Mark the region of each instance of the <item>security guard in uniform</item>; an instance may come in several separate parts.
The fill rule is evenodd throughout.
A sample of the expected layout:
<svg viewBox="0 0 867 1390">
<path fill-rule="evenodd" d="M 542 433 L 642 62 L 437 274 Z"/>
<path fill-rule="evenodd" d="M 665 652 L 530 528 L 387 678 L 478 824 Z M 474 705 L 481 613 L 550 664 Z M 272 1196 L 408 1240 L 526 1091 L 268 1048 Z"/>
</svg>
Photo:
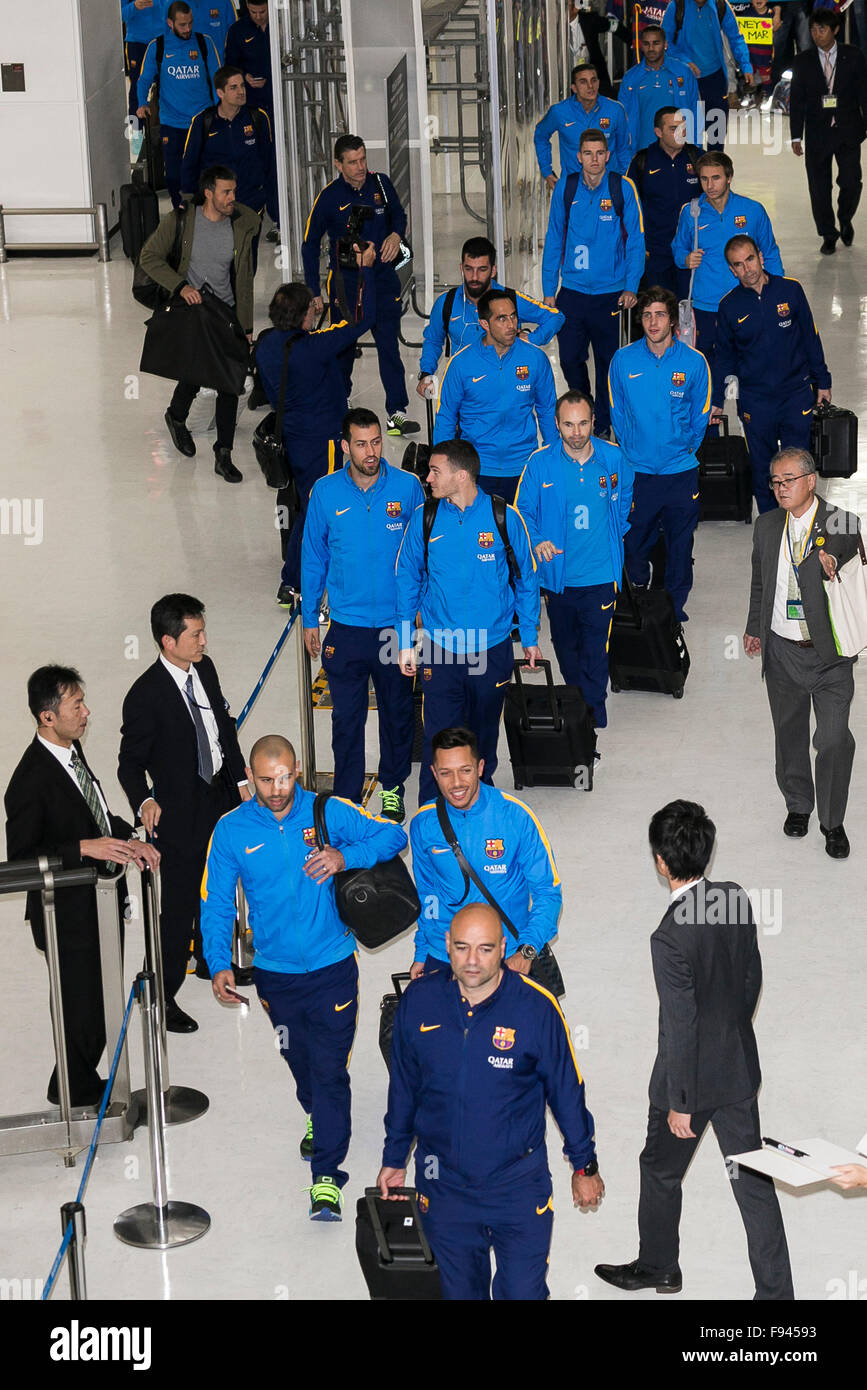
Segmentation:
<svg viewBox="0 0 867 1390">
<path fill-rule="evenodd" d="M 658 285 L 672 291 L 680 301 L 688 296 L 689 272 L 675 265 L 671 244 L 676 231 L 681 208 L 701 192 L 696 166 L 701 152 L 686 141 L 687 123 L 684 115 L 673 106 L 663 106 L 656 112 L 654 125 L 655 143 L 638 150 L 630 165 L 629 174 L 638 192 L 644 217 L 646 257 L 640 288 Z"/>
<path fill-rule="evenodd" d="M 725 248 L 727 262 L 740 283 L 721 300 L 717 321 L 717 342 L 713 370 L 713 406 L 709 423 L 716 424 L 722 417 L 726 384 L 738 377 L 738 411 L 743 425 L 752 467 L 753 489 L 760 513 L 775 509 L 777 502 L 768 483 L 769 463 L 778 450 L 790 447 L 809 450 L 814 405 L 831 399 L 831 378 L 809 305 L 800 283 L 789 277 L 770 275 L 765 271 L 762 254 L 752 237 L 741 235 L 731 238 Z"/>
<path fill-rule="evenodd" d="M 633 147 L 626 113 L 620 102 L 599 94 L 599 76 L 593 64 L 585 63 L 573 67 L 571 79 L 571 96 L 551 107 L 535 128 L 534 143 L 541 174 L 549 189 L 555 189 L 557 178 L 552 169 L 551 138 L 556 131 L 558 137 L 562 178 L 580 169 L 578 156 L 580 136 L 588 129 L 600 130 L 605 134 L 611 154 L 611 168 L 625 174 Z"/>
<path fill-rule="evenodd" d="M 368 171 L 364 141 L 355 135 L 343 135 L 335 142 L 334 159 L 339 175 L 318 195 L 308 219 L 301 251 L 306 281 L 314 296 L 318 313 L 323 307 L 320 284 L 320 248 L 323 235 L 328 234 L 330 245 L 328 289 L 332 323 L 345 315 L 341 306 L 340 281 L 351 316 L 358 288 L 358 276 L 345 268 L 338 273 L 338 243 L 346 237 L 349 220 L 358 207 L 367 211 L 359 236 L 373 245 L 377 253 L 376 266 L 377 311 L 372 330 L 378 356 L 380 375 L 386 398 L 387 433 L 400 436 L 418 431 L 418 424 L 405 418 L 408 398 L 398 339 L 401 314 L 401 286 L 394 266 L 407 228 L 406 214 L 387 175 Z M 351 392 L 354 347 L 343 358 L 347 397 Z"/>
<path fill-rule="evenodd" d="M 405 529 L 424 496 L 416 475 L 393 467 L 382 458 L 382 428 L 375 413 L 361 408 L 348 411 L 342 425 L 343 468 L 318 480 L 311 492 L 302 545 L 302 617 L 305 645 L 312 658 L 320 656 L 319 603 L 327 586 L 331 620 L 324 640 L 323 663 L 332 699 L 332 745 L 334 756 L 334 792 L 360 804 L 364 779 L 364 731 L 367 717 L 369 680 L 373 680 L 379 720 L 380 760 L 378 778 L 382 793 L 382 816 L 403 822 L 405 782 L 411 770 L 414 729 L 413 688 L 400 672 L 394 638 L 397 609 L 395 562 Z"/>
<path fill-rule="evenodd" d="M 550 1106 L 564 1139 L 564 1152 L 573 1167 L 571 1184 L 573 1204 L 596 1209 L 605 1191 L 595 1154 L 593 1127 L 566 1022 L 554 997 L 524 975 L 503 967 L 506 944 L 497 912 L 485 904 L 471 904 L 455 914 L 446 937 L 450 966 L 425 975 L 406 990 L 395 1015 L 383 1166 L 376 1180 L 383 1198 L 404 1184 L 407 1158 L 413 1139 L 417 1139 L 415 1178 L 423 1227 L 439 1268 L 443 1297 L 448 1300 L 546 1300 L 546 1275 L 553 1221 L 553 1194 L 545 1141 L 546 1104 Z M 490 1248 L 496 1257 L 496 1273 L 491 1286 Z"/>
<path fill-rule="evenodd" d="M 201 171 L 215 163 L 231 167 L 236 174 L 238 200 L 261 216 L 266 207 L 273 221 L 277 221 L 275 160 L 272 129 L 268 114 L 253 103 L 248 106 L 244 75 L 238 67 L 223 66 L 214 76 L 214 85 L 219 104 L 207 107 L 194 117 L 189 127 L 184 147 L 181 176 L 182 190 L 196 189 Z"/>
<path fill-rule="evenodd" d="M 189 125 L 195 114 L 214 101 L 213 80 L 220 67 L 220 57 L 212 39 L 204 31 L 194 29 L 193 14 L 187 0 L 173 0 L 167 10 L 168 35 L 160 35 L 149 44 L 142 63 L 137 89 L 137 114 L 141 119 L 148 115 L 148 96 L 155 81 L 158 86 L 160 127 L 167 188 L 174 208 L 179 210 L 183 205 L 181 194 L 181 171 L 184 146 Z"/>
</svg>

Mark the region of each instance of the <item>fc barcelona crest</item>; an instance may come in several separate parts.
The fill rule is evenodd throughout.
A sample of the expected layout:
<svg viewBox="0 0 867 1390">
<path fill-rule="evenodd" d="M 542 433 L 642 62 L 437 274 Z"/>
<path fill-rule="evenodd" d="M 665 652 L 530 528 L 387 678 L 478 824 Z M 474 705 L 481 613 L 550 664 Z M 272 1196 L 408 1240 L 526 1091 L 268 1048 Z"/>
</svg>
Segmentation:
<svg viewBox="0 0 867 1390">
<path fill-rule="evenodd" d="M 607 490 L 608 481 L 607 477 L 604 475 L 600 475 L 599 480 L 599 486 L 601 490 Z"/>
<path fill-rule="evenodd" d="M 304 843 L 309 847 L 316 847 L 316 834 L 314 826 L 303 828 L 302 834 Z"/>
<path fill-rule="evenodd" d="M 747 224 L 747 220 L 746 216 L 742 215 L 737 215 L 734 219 L 734 225 L 739 228 L 744 228 Z"/>
<path fill-rule="evenodd" d="M 329 659 L 334 656 L 335 649 L 333 645 L 325 646 L 324 652 L 324 656 Z"/>
<path fill-rule="evenodd" d="M 599 121 L 599 127 L 604 130 L 610 126 L 610 118 L 606 117 L 601 117 Z"/>
<path fill-rule="evenodd" d="M 377 205 L 382 203 L 382 196 L 380 192 L 376 192 L 374 195 L 374 201 Z"/>
<path fill-rule="evenodd" d="M 516 378 L 519 380 L 529 380 L 530 372 L 529 366 L 525 365 L 516 366 Z"/>
<path fill-rule="evenodd" d="M 672 375 L 672 384 L 676 386 L 681 386 L 685 385 L 685 373 L 679 372 L 674 372 Z"/>
<path fill-rule="evenodd" d="M 605 211 L 609 211 L 613 208 L 613 203 L 611 199 L 606 198 L 600 200 L 600 208 Z"/>
<path fill-rule="evenodd" d="M 618 482 L 618 473 L 611 473 L 611 485 L 612 489 L 616 489 Z"/>
<path fill-rule="evenodd" d="M 495 1028 L 492 1038 L 493 1045 L 500 1050 L 509 1050 L 514 1046 L 515 1040 L 515 1029 L 502 1027 L 499 1026 Z"/>
<path fill-rule="evenodd" d="M 402 515 L 402 505 L 400 501 L 389 501 L 386 505 L 386 511 L 388 516 L 395 517 Z"/>
<path fill-rule="evenodd" d="M 494 543 L 493 533 L 489 532 L 480 532 L 478 535 L 478 544 L 480 548 L 491 548 Z"/>
<path fill-rule="evenodd" d="M 248 125 L 244 127 L 244 132 L 243 132 L 245 136 L 254 136 L 254 131 L 252 125 Z"/>
<path fill-rule="evenodd" d="M 197 60 L 199 57 L 199 53 L 197 49 L 189 50 L 189 56 L 191 60 Z"/>
<path fill-rule="evenodd" d="M 503 839 L 500 838 L 496 839 L 486 839 L 485 852 L 488 858 L 499 859 L 503 857 L 505 852 Z"/>
<path fill-rule="evenodd" d="M 788 302 L 784 302 L 777 305 L 777 311 L 778 315 L 783 316 L 790 314 L 790 308 Z"/>
<path fill-rule="evenodd" d="M 422 667 L 422 677 L 423 681 L 430 681 L 432 678 L 432 669 L 430 666 Z"/>
<path fill-rule="evenodd" d="M 679 86 L 683 86 L 684 84 L 684 80 L 683 76 L 678 76 L 677 79 L 677 85 Z"/>
</svg>

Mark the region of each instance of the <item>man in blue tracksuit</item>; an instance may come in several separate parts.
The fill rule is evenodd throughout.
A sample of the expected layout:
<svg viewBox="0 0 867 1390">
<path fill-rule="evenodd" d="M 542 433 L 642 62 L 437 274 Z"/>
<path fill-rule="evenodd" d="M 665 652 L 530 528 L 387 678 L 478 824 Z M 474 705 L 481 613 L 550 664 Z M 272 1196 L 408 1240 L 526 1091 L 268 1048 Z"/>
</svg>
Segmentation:
<svg viewBox="0 0 867 1390">
<path fill-rule="evenodd" d="M 272 127 L 267 113 L 254 104 L 248 105 L 244 77 L 239 68 L 224 66 L 215 74 L 214 84 L 219 104 L 207 107 L 193 118 L 188 131 L 183 153 L 181 180 L 183 191 L 196 190 L 202 170 L 218 163 L 233 169 L 237 178 L 237 199 L 261 216 L 266 206 L 273 220 L 276 212 L 276 177 Z"/>
<path fill-rule="evenodd" d="M 261 334 L 254 353 L 269 403 L 278 410 L 285 345 L 290 344 L 282 432 L 297 494 L 299 514 L 286 539 L 286 549 L 277 601 L 282 605 L 295 603 L 301 587 L 301 548 L 308 500 L 315 481 L 333 470 L 342 454 L 341 430 L 348 403 L 340 355 L 368 329 L 376 312 L 376 278 L 373 269 L 374 249 L 370 247 L 357 255 L 361 285 L 358 321 L 342 320 L 323 330 L 313 330 L 317 315 L 310 289 L 300 282 L 277 287 L 268 310 L 274 329 Z M 277 493 L 277 508 L 288 506 L 289 496 Z"/>
<path fill-rule="evenodd" d="M 329 235 L 329 270 L 326 293 L 330 304 L 332 322 L 345 315 L 340 303 L 344 297 L 351 315 L 358 288 L 358 276 L 346 268 L 338 268 L 338 245 L 346 236 L 350 218 L 365 217 L 359 235 L 376 249 L 377 314 L 372 329 L 378 357 L 380 376 L 386 397 L 387 433 L 398 436 L 419 431 L 417 423 L 406 419 L 408 396 L 398 340 L 401 312 L 401 287 L 394 264 L 399 255 L 401 238 L 406 235 L 408 218 L 387 175 L 368 171 L 364 141 L 356 135 L 339 136 L 334 146 L 334 159 L 339 175 L 318 194 L 309 216 L 301 249 L 305 279 L 314 296 L 318 313 L 323 307 L 320 283 L 320 249 L 323 236 Z M 343 356 L 347 396 L 351 391 L 354 347 Z"/>
<path fill-rule="evenodd" d="M 638 192 L 644 217 L 646 249 L 646 263 L 640 287 L 661 286 L 672 291 L 680 301 L 688 296 L 689 272 L 675 264 L 671 247 L 681 208 L 701 192 L 696 166 L 701 152 L 686 141 L 687 125 L 685 116 L 673 106 L 663 106 L 655 113 L 656 142 L 637 152 L 630 165 L 629 174 Z"/>
<path fill-rule="evenodd" d="M 273 124 L 274 95 L 272 82 L 268 0 L 248 0 L 236 23 L 231 26 L 226 36 L 225 62 L 242 70 L 251 102 L 266 111 Z"/>
<path fill-rule="evenodd" d="M 734 170 L 731 159 L 724 153 L 709 153 L 702 156 L 697 167 L 702 189 L 701 196 L 682 207 L 671 247 L 675 262 L 679 267 L 695 271 L 692 287 L 692 299 L 696 328 L 696 345 L 713 366 L 717 313 L 720 301 L 731 288 L 731 275 L 724 249 L 729 239 L 736 234 L 747 234 L 755 240 L 764 257 L 767 270 L 776 276 L 785 274 L 769 216 L 760 202 L 730 191 Z"/>
<path fill-rule="evenodd" d="M 137 88 L 137 116 L 146 117 L 149 93 L 155 81 L 158 85 L 160 126 L 167 188 L 174 208 L 179 209 L 184 205 L 181 193 L 181 174 L 183 150 L 189 125 L 195 115 L 214 101 L 213 80 L 220 66 L 219 54 L 210 35 L 194 29 L 192 11 L 186 0 L 173 0 L 167 11 L 168 32 L 151 41 L 144 56 Z"/>
<path fill-rule="evenodd" d="M 598 729 L 607 726 L 608 646 L 618 587 L 621 581 L 624 559 L 623 537 L 628 530 L 633 488 L 633 469 L 620 448 L 592 436 L 593 406 L 588 395 L 570 390 L 557 403 L 558 446 L 544 447 L 532 455 L 522 476 L 516 501 L 526 522 L 539 567 L 541 588 L 547 603 L 552 640 L 564 681 L 580 689 Z"/>
<path fill-rule="evenodd" d="M 710 413 L 711 377 L 704 355 L 673 337 L 678 321 L 678 303 L 669 290 L 650 288 L 639 295 L 638 312 L 645 337 L 615 353 L 608 376 L 612 419 L 622 454 L 634 470 L 633 505 L 625 547 L 627 573 L 632 584 L 645 587 L 649 580 L 649 555 L 662 524 L 666 547 L 666 588 L 671 595 L 678 621 L 688 620 L 684 608 L 692 583 L 692 539 L 699 515 L 698 465 L 695 453 L 705 435 Z"/>
<path fill-rule="evenodd" d="M 425 975 L 406 990 L 395 1013 L 383 1163 L 377 1182 L 383 1197 L 404 1184 L 408 1154 L 416 1138 L 415 1177 L 422 1223 L 439 1269 L 444 1300 L 546 1300 L 546 1275 L 553 1221 L 553 1192 L 545 1142 L 546 1103 L 550 1107 L 564 1140 L 563 1150 L 572 1167 L 571 1192 L 574 1206 L 596 1210 L 605 1191 L 595 1154 L 593 1120 L 585 1106 L 584 1089 L 566 1022 L 554 997 L 528 978 L 502 966 L 506 945 L 498 914 L 487 904 L 471 904 L 454 915 L 447 938 L 450 966 Z M 493 1246 L 497 1266 L 492 1287 L 490 1253 Z"/>
<path fill-rule="evenodd" d="M 580 161 L 578 157 L 580 136 L 588 129 L 600 130 L 605 134 L 611 154 L 611 168 L 625 174 L 634 147 L 625 111 L 619 102 L 599 94 L 599 78 L 595 67 L 586 63 L 573 67 L 571 81 L 571 96 L 553 105 L 535 127 L 534 140 L 537 158 L 542 176 L 552 191 L 558 181 L 552 167 L 551 138 L 556 131 L 559 141 L 561 178 L 580 169 Z"/>
<path fill-rule="evenodd" d="M 247 900 L 255 941 L 254 980 L 258 996 L 281 1040 L 280 1049 L 292 1073 L 308 1123 L 300 1154 L 312 1163 L 311 1219 L 340 1220 L 340 1190 L 349 1178 L 342 1168 L 351 1135 L 348 1063 L 356 1025 L 358 976 L 354 937 L 337 913 L 332 877 L 343 870 L 370 867 L 400 854 L 408 843 L 404 832 L 391 822 L 376 818 L 344 799 L 332 796 L 324 807 L 329 846 L 318 847 L 314 824 L 314 794 L 296 785 L 297 767 L 293 746 L 282 736 L 268 735 L 254 743 L 247 772 L 256 796 L 219 820 L 211 838 L 202 886 L 201 930 L 215 997 L 223 1003 L 236 1003 L 232 956 L 236 887 L 239 877 Z"/>
<path fill-rule="evenodd" d="M 486 885 L 519 934 L 517 939 L 508 931 L 506 965 L 522 974 L 529 974 L 533 960 L 556 934 L 562 903 L 562 888 L 550 844 L 536 816 L 522 801 L 480 781 L 484 770 L 475 735 L 467 728 L 442 729 L 432 740 L 433 772 L 449 823 L 468 862 Z M 455 914 L 464 903 L 485 901 L 472 879 L 467 885 L 458 861 L 448 844 L 439 821 L 438 802 L 428 802 L 420 807 L 410 826 L 413 872 L 422 908 L 415 935 L 412 977 L 417 978 L 424 970 L 441 969 L 449 961 L 445 935 Z"/>
<path fill-rule="evenodd" d="M 629 123 L 633 156 L 655 140 L 656 115 L 660 108 L 671 106 L 684 113 L 687 120 L 687 138 L 692 145 L 701 139 L 698 111 L 698 86 L 691 70 L 685 63 L 667 53 L 667 39 L 661 25 L 648 25 L 640 35 L 641 61 L 627 70 L 620 84 L 619 99 L 626 112 Z"/>
<path fill-rule="evenodd" d="M 503 286 L 496 280 L 496 254 L 494 246 L 486 237 L 472 237 L 464 243 L 461 254 L 461 285 L 443 292 L 434 302 L 428 323 L 424 330 L 417 393 L 424 397 L 432 388 L 432 379 L 444 349 L 447 357 L 454 355 L 464 347 L 475 343 L 485 334 L 478 317 L 479 300 L 489 289 L 504 290 Z M 537 325 L 530 331 L 521 330 L 520 336 L 525 341 L 539 347 L 545 347 L 561 328 L 565 320 L 562 314 L 518 292 L 513 292 L 520 323 L 533 323 Z"/>
<path fill-rule="evenodd" d="M 322 478 L 313 486 L 304 527 L 301 582 L 304 641 L 312 658 L 322 657 L 332 699 L 332 745 L 334 757 L 334 792 L 358 803 L 362 800 L 365 762 L 364 731 L 367 717 L 369 679 L 373 681 L 378 711 L 380 754 L 378 778 L 382 793 L 382 815 L 402 823 L 404 816 L 404 789 L 411 769 L 414 728 L 413 687 L 400 672 L 395 630 L 397 610 L 395 563 L 403 535 L 414 511 L 424 500 L 417 476 L 393 467 L 382 459 L 382 430 L 376 414 L 359 407 L 348 412 L 342 424 L 343 468 Z M 331 622 L 322 644 L 319 635 L 320 601 L 327 586 Z"/>
<path fill-rule="evenodd" d="M 434 427 L 433 444 L 460 436 L 472 444 L 480 456 L 479 488 L 488 493 L 496 493 L 511 503 L 526 460 L 537 446 L 540 431 L 544 442 L 553 439 L 556 396 L 552 369 L 544 351 L 518 338 L 519 323 L 515 296 L 511 290 L 491 290 L 482 296 L 477 307 L 480 326 L 484 334 L 451 358 L 442 380 Z"/>
<path fill-rule="evenodd" d="M 770 461 L 780 448 L 809 449 L 814 405 L 831 399 L 831 379 L 820 338 L 804 291 L 798 280 L 770 274 L 764 269 L 762 254 L 752 237 L 741 235 L 731 238 L 724 249 L 728 263 L 739 282 L 721 301 L 717 321 L 717 344 L 713 368 L 712 424 L 721 420 L 727 384 L 738 378 L 738 412 L 743 424 L 752 467 L 753 489 L 760 514 L 778 506 L 768 482 Z"/>
<path fill-rule="evenodd" d="M 497 747 L 505 690 L 513 673 L 512 625 L 517 611 L 520 639 L 532 670 L 541 654 L 537 645 L 539 602 L 538 578 L 524 522 L 516 510 L 478 488 L 479 456 L 468 440 L 445 440 L 433 447 L 428 476 L 432 499 L 415 511 L 403 539 L 396 566 L 401 669 L 409 680 L 421 666 L 424 732 L 419 784 L 420 803 L 436 794 L 431 765 L 432 735 L 447 727 L 467 725 L 475 733 L 484 763 L 484 780 L 491 784 L 497 764 Z M 415 633 L 415 620 L 421 614 L 421 632 Z"/>
<path fill-rule="evenodd" d="M 134 115 L 138 106 L 137 85 L 142 63 L 148 44 L 159 35 L 165 33 L 165 18 L 163 0 L 125 0 L 121 5 L 121 13 L 125 34 L 125 55 L 129 86 L 128 99 L 130 116 Z"/>
<path fill-rule="evenodd" d="M 603 133 L 588 129 L 581 137 L 579 155 L 580 175 L 561 178 L 552 198 L 542 262 L 542 280 L 545 303 L 559 308 L 567 317 L 558 339 L 561 366 L 569 388 L 591 393 L 587 361 L 589 349 L 593 347 L 596 382 L 596 430 L 601 437 L 607 435 L 610 424 L 605 388 L 609 361 L 617 349 L 620 312 L 633 306 L 645 263 L 644 227 L 640 203 L 633 182 L 607 170 L 609 151 Z"/>
<path fill-rule="evenodd" d="M 752 67 L 747 46 L 740 32 L 733 12 L 725 0 L 673 0 L 664 11 L 662 23 L 672 56 L 686 62 L 698 80 L 699 95 L 705 107 L 705 131 L 708 150 L 724 150 L 728 115 L 727 95 L 728 83 L 723 41 L 723 33 L 728 40 L 734 59 L 749 85 L 753 83 Z"/>
<path fill-rule="evenodd" d="M 221 63 L 225 61 L 225 49 L 228 32 L 238 19 L 238 13 L 232 0 L 189 0 L 192 7 L 194 29 L 208 35 L 214 43 Z"/>
</svg>

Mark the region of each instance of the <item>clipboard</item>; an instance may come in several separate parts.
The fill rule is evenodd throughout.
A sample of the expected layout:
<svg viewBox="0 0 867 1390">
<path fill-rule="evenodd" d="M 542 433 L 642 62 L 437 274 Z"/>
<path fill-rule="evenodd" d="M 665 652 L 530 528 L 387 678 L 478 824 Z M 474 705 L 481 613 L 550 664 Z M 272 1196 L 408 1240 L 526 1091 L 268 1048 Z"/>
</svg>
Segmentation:
<svg viewBox="0 0 867 1390">
<path fill-rule="evenodd" d="M 832 1170 L 834 1166 L 861 1163 L 862 1154 L 817 1137 L 795 1140 L 789 1146 L 800 1150 L 805 1154 L 805 1158 L 796 1158 L 769 1146 L 739 1154 L 726 1156 L 726 1163 L 733 1162 L 770 1177 L 791 1187 L 800 1188 L 827 1181 L 835 1176 Z M 867 1134 L 858 1146 L 867 1149 Z"/>
</svg>

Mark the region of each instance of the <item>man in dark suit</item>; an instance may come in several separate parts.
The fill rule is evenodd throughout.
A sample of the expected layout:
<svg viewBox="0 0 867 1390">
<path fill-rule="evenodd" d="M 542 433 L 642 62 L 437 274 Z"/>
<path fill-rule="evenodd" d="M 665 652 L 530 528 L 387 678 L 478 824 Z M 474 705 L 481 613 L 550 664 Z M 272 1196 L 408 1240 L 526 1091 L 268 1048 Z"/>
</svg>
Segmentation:
<svg viewBox="0 0 867 1390">
<path fill-rule="evenodd" d="M 780 506 L 758 517 L 754 527 L 751 594 L 743 648 L 749 656 L 760 655 L 775 730 L 777 783 L 784 796 L 788 813 L 782 829 L 788 837 L 806 837 L 810 815 L 815 802 L 829 857 L 846 858 L 851 850 L 843 825 L 855 746 L 847 721 L 854 692 L 854 659 L 838 655 L 822 581 L 858 552 L 858 516 L 830 506 L 817 494 L 814 458 L 805 449 L 785 448 L 771 459 L 770 482 Z M 813 744 L 816 751 L 815 792 L 810 757 L 811 701 L 816 723 Z"/>
<path fill-rule="evenodd" d="M 161 652 L 155 663 L 134 683 L 124 700 L 118 778 L 138 821 L 161 850 L 161 932 L 167 1029 L 176 1032 L 194 1032 L 199 1025 L 174 1002 L 184 980 L 193 937 L 196 941 L 197 974 L 208 979 L 198 933 L 200 890 L 209 839 L 219 817 L 250 796 L 235 728 L 212 661 L 207 656 L 203 603 L 189 594 L 170 594 L 160 599 L 151 609 L 151 630 Z"/>
<path fill-rule="evenodd" d="M 75 669 L 54 665 L 39 668 L 28 680 L 28 703 L 38 730 L 13 774 L 5 794 L 7 855 L 10 860 L 28 860 L 41 855 L 61 857 L 65 869 L 80 868 L 86 862 L 158 866 L 158 851 L 132 838 L 132 826 L 109 811 L 104 795 L 85 758 L 81 743 L 90 713 L 84 701 L 81 678 Z M 106 1040 L 95 888 L 86 886 L 63 889 L 56 897 L 60 976 L 71 1100 L 74 1106 L 99 1106 L 105 1084 L 96 1071 Z M 41 895 L 35 891 L 27 895 L 26 913 L 37 949 L 46 950 Z M 58 1104 L 56 1067 L 48 1085 L 48 1101 Z M 125 878 L 117 883 L 121 918 L 126 900 Z"/>
<path fill-rule="evenodd" d="M 793 61 L 790 100 L 790 129 L 793 154 L 802 156 L 802 133 L 806 138 L 805 160 L 813 217 L 822 242 L 821 253 L 833 254 L 839 236 L 845 246 L 851 246 L 854 238 L 853 220 L 862 189 L 861 146 L 867 132 L 867 62 L 859 48 L 836 42 L 843 16 L 825 8 L 814 10 L 810 20 L 810 31 L 815 47 L 798 54 Z M 839 234 L 835 223 L 832 202 L 832 160 L 837 162 Z"/>
<path fill-rule="evenodd" d="M 596 1265 L 596 1275 L 626 1292 L 653 1287 L 660 1293 L 681 1291 L 682 1278 L 678 1263 L 682 1181 L 707 1125 L 711 1123 L 724 1156 L 762 1147 L 756 1094 L 762 1079 L 752 1021 L 763 978 L 755 926 L 747 893 L 735 883 L 709 883 L 703 876 L 714 846 L 715 827 L 699 804 L 677 799 L 661 809 L 651 819 L 649 836 L 656 867 L 671 889 L 670 905 L 651 940 L 653 971 L 660 1004 L 658 1052 L 649 1086 L 650 1105 L 646 1145 L 640 1157 L 639 1259 L 625 1265 Z M 742 1167 L 729 1174 L 747 1236 L 749 1257 L 759 1301 L 794 1299 L 785 1231 L 772 1180 Z"/>
</svg>

